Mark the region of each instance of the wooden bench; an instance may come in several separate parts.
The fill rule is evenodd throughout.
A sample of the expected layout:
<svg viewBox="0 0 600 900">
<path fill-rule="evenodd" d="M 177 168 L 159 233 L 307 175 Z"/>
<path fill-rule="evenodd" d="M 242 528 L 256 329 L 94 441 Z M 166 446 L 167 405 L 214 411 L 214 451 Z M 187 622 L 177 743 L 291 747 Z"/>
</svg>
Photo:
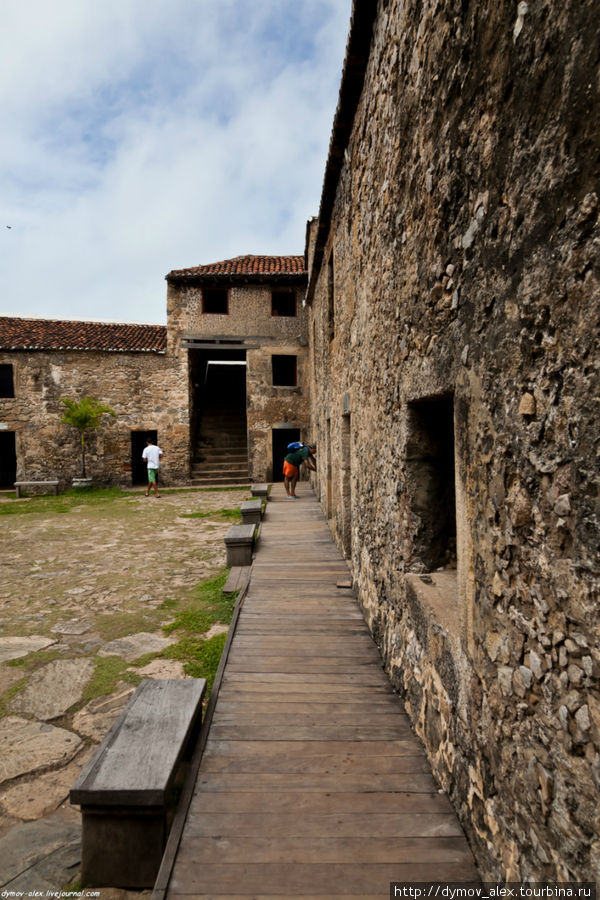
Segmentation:
<svg viewBox="0 0 600 900">
<path fill-rule="evenodd" d="M 251 524 L 243 524 L 241 525 L 234 525 L 230 527 L 224 539 L 227 555 L 227 566 L 232 567 L 251 565 L 252 559 L 252 554 L 255 532 L 255 525 Z"/>
<path fill-rule="evenodd" d="M 17 498 L 21 498 L 21 489 L 27 487 L 36 487 L 40 486 L 53 488 L 55 494 L 58 495 L 58 488 L 59 482 L 58 480 L 38 481 L 30 480 L 32 481 L 18 481 L 14 483 Z"/>
<path fill-rule="evenodd" d="M 82 806 L 82 882 L 83 886 L 134 888 L 152 888 L 157 876 L 184 774 L 200 729 L 202 714 L 202 700 L 206 687 L 205 679 L 143 680 L 70 791 L 71 803 Z"/>
<path fill-rule="evenodd" d="M 241 502 L 241 506 L 242 524 L 257 524 L 261 522 L 262 514 L 262 506 L 263 502 L 261 498 L 258 498 Z"/>
</svg>

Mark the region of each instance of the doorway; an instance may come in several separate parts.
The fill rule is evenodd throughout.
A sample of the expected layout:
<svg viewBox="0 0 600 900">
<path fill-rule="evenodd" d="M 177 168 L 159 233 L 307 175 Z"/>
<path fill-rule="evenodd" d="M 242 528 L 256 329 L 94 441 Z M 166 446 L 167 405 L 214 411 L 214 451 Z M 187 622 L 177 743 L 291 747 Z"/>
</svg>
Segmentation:
<svg viewBox="0 0 600 900">
<path fill-rule="evenodd" d="M 0 488 L 13 488 L 16 480 L 17 461 L 16 456 L 16 452 L 15 433 L 8 431 L 0 431 Z"/>
<path fill-rule="evenodd" d="M 288 444 L 300 440 L 300 430 L 296 428 L 274 428 L 272 431 L 272 453 L 273 465 L 272 482 L 283 482 L 283 471 L 282 473 L 284 459 L 288 452 L 287 447 Z"/>
<path fill-rule="evenodd" d="M 132 486 L 146 484 L 147 480 L 147 469 L 146 464 L 142 457 L 143 450 L 145 449 L 147 440 L 151 440 L 157 444 L 157 430 L 144 430 L 142 431 L 131 431 L 131 480 Z"/>
</svg>

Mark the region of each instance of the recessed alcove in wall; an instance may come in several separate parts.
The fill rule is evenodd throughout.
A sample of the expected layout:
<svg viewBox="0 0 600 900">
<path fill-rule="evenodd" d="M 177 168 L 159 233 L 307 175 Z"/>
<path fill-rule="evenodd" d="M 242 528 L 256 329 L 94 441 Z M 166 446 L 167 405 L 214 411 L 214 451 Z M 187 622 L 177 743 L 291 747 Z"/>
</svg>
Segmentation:
<svg viewBox="0 0 600 900">
<path fill-rule="evenodd" d="M 271 294 L 271 310 L 272 316 L 281 317 L 296 317 L 296 296 L 294 291 L 288 290 L 274 290 Z"/>
<path fill-rule="evenodd" d="M 434 571 L 442 567 L 451 569 L 456 567 L 456 524 L 454 410 L 453 395 L 449 394 L 413 402 L 408 405 L 408 429 L 406 455 L 407 487 L 416 528 L 413 537 L 411 567 L 423 567 L 425 571 Z"/>
<path fill-rule="evenodd" d="M 205 314 L 219 314 L 224 315 L 228 314 L 228 291 L 225 289 L 212 289 L 204 288 L 202 291 L 202 312 Z"/>
<path fill-rule="evenodd" d="M 297 356 L 288 354 L 286 355 L 276 354 L 272 354 L 272 382 L 274 386 L 280 386 L 295 387 L 297 384 Z"/>
<path fill-rule="evenodd" d="M 14 389 L 13 366 L 12 364 L 0 364 L 0 398 L 15 398 Z"/>
</svg>

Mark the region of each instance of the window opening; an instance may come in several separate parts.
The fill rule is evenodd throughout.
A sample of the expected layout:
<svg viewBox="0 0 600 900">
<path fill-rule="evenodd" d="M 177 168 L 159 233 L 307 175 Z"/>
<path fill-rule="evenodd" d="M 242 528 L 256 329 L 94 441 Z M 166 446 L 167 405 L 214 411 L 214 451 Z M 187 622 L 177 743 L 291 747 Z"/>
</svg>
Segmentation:
<svg viewBox="0 0 600 900">
<path fill-rule="evenodd" d="M 284 386 L 291 387 L 297 385 L 297 357 L 294 355 L 272 355 L 272 374 L 274 386 Z"/>
<path fill-rule="evenodd" d="M 13 366 L 12 364 L 0 364 L 0 398 L 14 398 L 14 389 Z"/>
<path fill-rule="evenodd" d="M 413 534 L 412 566 L 421 563 L 429 572 L 441 568 L 456 568 L 456 526 L 454 420 L 453 397 L 450 395 L 411 403 L 408 408 L 407 477 L 415 530 Z"/>
<path fill-rule="evenodd" d="M 272 291 L 271 298 L 271 312 L 272 316 L 281 317 L 296 317 L 296 296 L 294 291 Z"/>
<path fill-rule="evenodd" d="M 225 289 L 203 289 L 202 293 L 203 303 L 203 314 L 228 314 L 228 291 Z"/>
</svg>

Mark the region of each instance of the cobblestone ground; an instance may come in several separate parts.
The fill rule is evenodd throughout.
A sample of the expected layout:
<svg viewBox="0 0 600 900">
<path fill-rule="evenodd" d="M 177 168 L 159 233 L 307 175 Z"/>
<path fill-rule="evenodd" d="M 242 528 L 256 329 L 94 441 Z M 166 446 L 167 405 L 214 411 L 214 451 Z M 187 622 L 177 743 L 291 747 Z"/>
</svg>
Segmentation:
<svg viewBox="0 0 600 900">
<path fill-rule="evenodd" d="M 159 657 L 162 650 L 177 638 L 165 636 L 161 627 L 173 619 L 173 610 L 192 598 L 196 586 L 219 571 L 225 564 L 224 536 L 231 523 L 219 510 L 236 508 L 248 495 L 247 490 L 163 493 L 159 499 L 138 493 L 99 502 L 78 501 L 59 510 L 58 501 L 6 500 L 2 503 L 22 504 L 23 514 L 0 516 L 0 539 L 3 550 L 0 567 L 0 888 L 18 891 L 59 890 L 78 875 L 80 859 L 80 813 L 68 803 L 68 792 L 83 766 L 129 698 L 138 677 L 183 677 L 181 662 Z M 103 890 L 102 898 L 126 896 L 124 892 Z M 202 518 L 185 517 L 202 510 L 211 514 Z"/>
</svg>

